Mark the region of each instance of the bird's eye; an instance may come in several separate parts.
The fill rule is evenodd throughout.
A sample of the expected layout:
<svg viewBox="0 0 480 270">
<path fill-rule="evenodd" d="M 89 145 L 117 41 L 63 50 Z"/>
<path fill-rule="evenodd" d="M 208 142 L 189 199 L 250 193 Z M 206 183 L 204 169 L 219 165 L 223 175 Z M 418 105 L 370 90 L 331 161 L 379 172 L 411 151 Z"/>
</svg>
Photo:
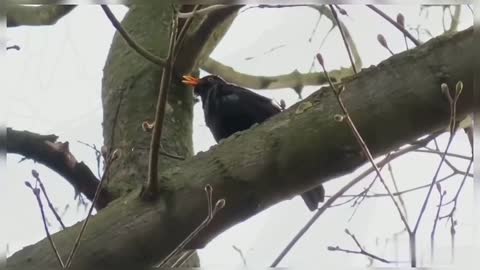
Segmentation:
<svg viewBox="0 0 480 270">
<path fill-rule="evenodd" d="M 210 77 L 206 80 L 209 82 L 213 82 L 213 78 L 211 77 Z"/>
</svg>

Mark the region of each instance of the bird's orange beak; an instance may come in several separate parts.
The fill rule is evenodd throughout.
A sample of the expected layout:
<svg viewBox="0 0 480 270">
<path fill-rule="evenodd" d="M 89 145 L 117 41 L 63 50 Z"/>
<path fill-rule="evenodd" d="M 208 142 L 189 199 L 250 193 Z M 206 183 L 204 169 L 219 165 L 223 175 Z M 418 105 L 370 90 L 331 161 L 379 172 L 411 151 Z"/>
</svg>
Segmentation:
<svg viewBox="0 0 480 270">
<path fill-rule="evenodd" d="M 184 75 L 183 78 L 182 83 L 195 87 L 196 86 L 200 83 L 200 79 L 196 78 L 192 76 L 186 75 Z"/>
</svg>

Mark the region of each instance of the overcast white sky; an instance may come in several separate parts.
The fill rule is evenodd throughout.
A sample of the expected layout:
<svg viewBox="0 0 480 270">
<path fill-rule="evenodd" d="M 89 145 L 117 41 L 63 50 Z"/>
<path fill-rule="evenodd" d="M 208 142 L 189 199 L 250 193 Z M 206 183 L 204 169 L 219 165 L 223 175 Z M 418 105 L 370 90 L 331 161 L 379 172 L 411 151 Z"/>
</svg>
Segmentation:
<svg viewBox="0 0 480 270">
<path fill-rule="evenodd" d="M 102 111 L 100 95 L 102 72 L 114 29 L 98 6 L 80 6 L 54 26 L 12 28 L 7 31 L 7 45 L 20 45 L 21 51 L 7 51 L 8 76 L 2 79 L 7 81 L 7 125 L 20 130 L 24 129 L 44 134 L 51 133 L 59 135 L 61 141 L 69 141 L 71 149 L 77 159 L 85 162 L 96 171 L 95 154 L 77 140 L 101 146 L 103 142 L 101 129 Z M 309 41 L 319 15 L 315 10 L 304 7 L 276 9 L 250 9 L 240 14 L 223 40 L 211 56 L 241 72 L 258 75 L 275 75 L 289 73 L 295 69 L 308 73 L 315 53 L 321 52 L 329 69 L 348 66 L 349 62 L 337 29 L 332 32 L 320 50 L 319 45 L 332 23 L 323 17 L 315 34 Z M 349 221 L 352 210 L 350 204 L 327 211 L 284 260 L 282 265 L 296 266 L 317 264 L 336 266 L 365 266 L 369 261 L 362 256 L 326 251 L 329 245 L 356 250 L 356 246 L 343 230 L 349 228 L 366 248 L 374 254 L 393 260 L 397 258 L 392 238 L 393 234 L 402 230 L 402 225 L 389 199 L 370 199 L 361 206 L 353 219 Z M 242 261 L 234 246 L 242 250 L 248 265 L 267 266 L 311 215 L 300 197 L 279 204 L 232 228 L 215 239 L 204 249 L 199 251 L 203 265 L 242 265 Z M 18 162 L 21 157 L 10 154 L 7 163 L 7 181 L 0 190 L 1 205 L 8 218 L 0 230 L 0 237 L 10 242 L 10 254 L 24 246 L 37 242 L 45 237 L 39 210 L 34 197 L 22 182 L 32 179 L 30 169 L 39 171 L 56 206 L 63 212 L 65 205 L 70 205 L 63 218 L 66 224 L 71 225 L 85 217 L 84 208 L 77 209 L 73 189 L 60 177 L 46 168 L 31 161 Z M 377 34 L 383 34 L 394 53 L 406 50 L 403 36 L 396 29 L 366 7 L 359 6 L 343 6 L 350 15 L 341 17 L 351 32 L 359 50 L 365 67 L 376 64 L 389 57 L 389 52 L 380 46 L 376 39 Z M 437 156 L 415 153 L 406 156 L 392 163 L 400 191 L 431 181 L 439 160 Z M 472 181 L 468 178 L 457 211 L 456 262 L 465 262 L 473 256 L 472 241 Z M 430 9 L 428 18 L 423 14 L 419 16 L 419 7 L 415 5 L 380 7 L 394 19 L 399 11 L 405 15 L 407 26 L 425 25 L 434 36 L 442 33 L 441 8 Z M 438 194 L 434 191 L 431 204 L 418 235 L 419 264 L 430 264 L 428 236 L 431 230 L 435 205 L 438 201 Z M 195 151 L 205 151 L 215 142 L 204 122 L 201 107 L 198 103 L 195 107 L 194 138 Z M 436 265 L 451 263 L 449 225 L 442 220 L 438 228 Z M 426 190 L 413 192 L 404 197 L 410 222 L 415 220 Z M 289 106 L 298 101 L 297 95 L 290 89 L 258 91 L 277 100 L 284 99 Z M 470 150 L 463 132 L 459 132 L 451 151 L 469 156 Z M 326 184 L 327 193 L 332 194 L 347 181 L 366 168 L 365 166 L 353 174 Z M 399 241 L 398 260 L 408 261 L 408 239 L 403 233 Z M 443 183 L 442 187 L 447 190 L 449 199 L 455 193 L 462 178 L 460 176 Z M 463 7 L 460 30 L 473 24 L 470 9 Z M 467 161 L 452 158 L 451 162 L 464 171 L 467 167 Z M 125 14 L 126 8 L 118 6 L 112 8 L 119 19 Z M 371 176 L 348 194 L 355 194 L 371 181 Z M 50 215 L 51 231 L 60 229 Z M 438 140 L 442 150 L 448 138 L 444 136 Z M 381 186 L 377 183 L 372 190 L 383 193 Z M 304 92 L 304 97 L 317 88 L 311 87 Z M 425 35 L 420 35 L 423 41 L 430 38 Z M 442 176 L 448 174 L 449 170 L 443 170 Z M 313 70 L 320 70 L 317 64 Z M 254 56 L 252 60 L 245 59 Z"/>
</svg>

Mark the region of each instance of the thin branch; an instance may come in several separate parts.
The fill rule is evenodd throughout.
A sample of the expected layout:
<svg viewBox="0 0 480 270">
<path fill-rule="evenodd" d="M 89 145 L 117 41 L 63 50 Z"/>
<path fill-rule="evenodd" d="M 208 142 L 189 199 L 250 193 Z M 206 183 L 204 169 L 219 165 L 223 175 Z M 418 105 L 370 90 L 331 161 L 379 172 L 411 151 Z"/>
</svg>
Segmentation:
<svg viewBox="0 0 480 270">
<path fill-rule="evenodd" d="M 366 6 L 371 9 L 389 22 L 393 25 L 399 30 L 406 36 L 417 46 L 421 45 L 421 42 L 419 41 L 412 35 L 403 27 L 395 21 L 382 11 L 376 7 L 370 4 Z"/>
<path fill-rule="evenodd" d="M 41 180 L 37 171 L 33 170 L 32 169 L 32 174 L 33 176 L 39 184 L 40 187 L 43 193 L 49 207 L 57 220 L 63 229 L 65 229 L 66 228 L 61 218 L 58 214 L 50 200 L 47 193 L 42 181 Z"/>
<path fill-rule="evenodd" d="M 329 76 L 324 65 L 323 59 L 320 54 L 317 54 L 317 58 L 329 82 L 330 87 L 334 94 L 346 120 L 352 132 L 360 146 L 364 154 L 370 162 L 379 176 L 381 182 L 395 206 L 398 212 L 401 219 L 408 231 L 410 231 L 410 228 L 406 219 L 402 212 L 400 207 L 395 199 L 381 174 L 380 170 L 377 166 L 370 151 L 367 146 L 365 142 L 359 133 L 349 114 L 347 109 L 344 104 L 340 96 L 341 93 L 344 89 L 344 85 L 341 86 L 343 90 L 336 89 L 333 83 L 329 78 Z"/>
<path fill-rule="evenodd" d="M 433 224 L 432 230 L 430 236 L 430 253 L 432 264 L 434 260 L 435 238 L 435 234 L 437 225 L 439 220 L 440 214 L 441 209 L 444 198 L 446 194 L 446 191 L 442 191 L 441 186 L 437 181 L 436 187 L 440 197 L 439 202 Z"/>
<path fill-rule="evenodd" d="M 358 194 L 358 196 L 354 197 L 355 199 L 353 206 L 355 207 L 351 215 L 348 220 L 350 221 L 354 216 L 362 203 L 365 200 L 368 193 L 373 186 L 377 179 L 378 179 L 378 175 L 375 175 L 375 177 L 371 182 L 368 187 Z M 384 166 L 380 166 L 380 170 L 383 170 Z M 390 154 L 391 153 L 387 154 L 386 158 L 389 158 Z"/>
<path fill-rule="evenodd" d="M 395 190 L 398 194 L 399 190 L 396 179 L 394 175 L 392 166 L 390 161 L 387 165 L 388 166 L 388 170 L 390 174 Z M 408 221 L 408 214 L 407 209 L 405 203 L 401 194 L 398 195 L 399 200 L 404 212 L 405 217 Z"/>
<path fill-rule="evenodd" d="M 166 64 L 166 60 L 159 57 L 149 52 L 135 41 L 130 36 L 122 26 L 120 22 L 116 18 L 107 5 L 101 5 L 102 10 L 104 11 L 107 17 L 118 32 L 124 39 L 129 46 L 135 51 L 147 60 L 159 66 L 164 67 Z"/>
<path fill-rule="evenodd" d="M 35 196 L 41 212 L 44 228 L 49 242 L 61 267 L 63 270 L 64 268 L 64 264 L 62 260 L 58 250 L 52 238 L 48 228 L 44 211 L 42 201 L 41 203 L 40 194 L 39 196 L 40 190 L 37 188 L 33 188 L 31 184 L 27 181 L 26 180 L 25 185 L 29 188 L 30 188 Z"/>
<path fill-rule="evenodd" d="M 17 45 L 11 45 L 13 46 L 8 46 L 7 45 L 6 50 L 16 49 L 15 50 L 19 51 L 20 49 L 21 48 Z"/>
<path fill-rule="evenodd" d="M 457 207 L 458 199 L 461 192 L 465 183 L 467 178 L 467 174 L 464 174 L 464 177 L 463 177 L 459 187 L 454 197 L 449 201 L 445 203 L 440 205 L 442 207 L 453 203 L 453 207 L 452 207 L 450 212 L 446 215 L 440 217 L 439 219 L 445 219 L 443 218 L 453 219 L 454 212 L 456 211 Z M 472 157 L 467 168 L 467 172 L 470 171 L 471 167 L 473 163 L 473 155 Z"/>
<path fill-rule="evenodd" d="M 107 177 L 106 176 L 108 175 L 111 164 L 118 158 L 117 151 L 116 149 L 109 158 L 108 156 L 108 161 L 106 167 L 99 184 L 98 183 L 97 189 L 90 208 L 86 217 L 82 225 L 79 233 L 67 260 L 65 264 L 65 269 L 69 269 L 73 260 L 75 254 L 80 244 L 80 241 L 83 234 L 85 230 L 92 213 L 96 201 L 99 197 L 100 193 L 101 193 L 102 185 Z"/>
<path fill-rule="evenodd" d="M 209 6 L 199 10 L 190 12 L 180 12 L 177 14 L 178 18 L 183 18 L 183 19 L 187 18 L 191 18 L 195 16 L 201 15 L 205 15 L 213 11 L 223 9 L 226 5 L 218 4 L 220 5 L 215 5 Z"/>
<path fill-rule="evenodd" d="M 333 6 L 334 5 L 329 5 L 329 6 L 340 32 L 346 48 L 350 62 L 351 62 L 352 68 L 355 74 L 357 74 L 358 73 L 356 68 L 355 65 L 350 48 L 347 41 L 343 28 L 340 22 L 337 14 Z"/>
<path fill-rule="evenodd" d="M 426 188 L 430 187 L 430 183 L 423 185 L 412 188 L 411 188 L 397 192 L 392 193 L 393 196 L 399 196 L 408 193 L 420 190 Z M 465 174 L 465 172 L 461 173 L 453 172 L 452 173 L 444 177 L 437 180 L 438 183 L 440 183 L 450 179 L 454 176 L 458 174 L 466 175 Z M 378 198 L 387 197 L 390 195 L 386 193 L 377 193 L 375 194 L 365 195 L 366 198 Z M 357 197 L 360 195 L 358 194 L 347 194 L 340 197 L 348 198 Z M 473 174 L 466 174 L 468 178 L 469 177 L 473 177 Z M 333 196 L 331 195 L 326 195 L 325 197 L 327 198 Z"/>
<path fill-rule="evenodd" d="M 179 267 L 185 264 L 191 257 L 195 252 L 195 250 L 189 250 L 185 252 L 184 252 L 181 257 L 177 259 L 177 261 L 173 263 L 171 267 L 173 268 L 175 267 Z"/>
<path fill-rule="evenodd" d="M 168 96 L 168 92 L 170 87 L 174 62 L 173 62 L 175 46 L 176 42 L 175 41 L 177 29 L 177 18 L 173 18 L 172 22 L 168 52 L 167 64 L 164 68 L 162 74 L 156 107 L 155 120 L 151 139 L 147 181 L 143 195 L 144 199 L 148 197 L 153 198 L 158 194 L 158 155 L 163 128 L 163 124 Z"/>
<path fill-rule="evenodd" d="M 351 233 L 347 228 L 344 232 L 349 235 L 355 243 L 356 245 L 359 249 L 359 251 L 356 251 L 344 249 L 337 246 L 336 247 L 330 246 L 328 248 L 329 251 L 341 251 L 346 253 L 363 255 L 375 260 L 381 261 L 381 262 L 390 264 L 392 261 L 382 258 L 371 253 L 365 250 L 361 245 L 355 235 Z"/>
<path fill-rule="evenodd" d="M 451 17 L 451 21 L 449 29 L 448 28 L 447 32 L 453 32 L 457 31 L 459 25 L 461 12 L 461 5 L 454 5 L 454 12 L 452 15 L 450 7 L 452 6 L 449 6 L 449 12 Z"/>
<path fill-rule="evenodd" d="M 373 167 L 370 167 L 349 182 L 333 195 L 321 206 L 304 226 L 297 233 L 287 245 L 275 259 L 270 267 L 277 267 L 281 261 L 301 238 L 324 212 L 339 198 L 347 191 L 356 184 L 362 180 L 371 173 L 375 171 Z M 399 150 L 395 152 L 378 162 L 377 166 L 382 167 L 388 162 L 416 149 L 421 148 L 440 134 L 435 133 L 423 139 L 418 141 L 414 144 Z"/>
<path fill-rule="evenodd" d="M 247 263 L 243 253 L 242 250 L 234 245 L 232 245 L 232 247 L 239 255 L 243 263 L 243 267 L 244 265 L 246 268 L 247 264 Z"/>
<path fill-rule="evenodd" d="M 120 89 L 120 96 L 118 100 L 118 103 L 116 107 L 114 116 L 110 133 L 110 147 L 106 146 L 108 149 L 104 157 L 104 162 L 108 162 L 108 157 L 111 156 L 115 148 L 114 145 L 115 137 L 115 133 L 118 122 L 121 107 L 123 103 L 124 97 L 126 92 L 130 90 L 133 84 L 133 81 L 130 81 L 127 87 L 125 88 Z M 108 175 L 106 181 L 108 182 L 109 180 Z"/>
<path fill-rule="evenodd" d="M 416 152 L 429 153 L 441 155 L 445 153 L 443 152 L 438 150 L 432 149 L 428 147 L 425 147 L 425 149 L 419 149 L 414 151 Z M 472 158 L 464 155 L 452 153 L 446 153 L 446 156 L 449 156 L 466 160 L 470 160 Z"/>
<path fill-rule="evenodd" d="M 87 143 L 77 140 L 77 142 L 86 146 L 94 150 L 97 164 L 97 174 L 99 178 L 101 177 L 100 166 L 102 155 L 101 151 L 97 148 L 95 144 L 91 145 Z"/>
<path fill-rule="evenodd" d="M 205 190 L 207 201 L 207 207 L 208 211 L 207 216 L 202 223 L 185 238 L 176 248 L 157 265 L 156 268 L 159 268 L 165 265 L 170 259 L 181 251 L 182 251 L 185 246 L 201 232 L 204 228 L 208 226 L 208 225 L 218 212 L 219 211 L 224 208 L 226 203 L 224 198 L 217 201 L 214 206 L 212 200 L 213 189 L 210 185 L 206 185 Z"/>
<path fill-rule="evenodd" d="M 433 187 L 435 184 L 441 168 L 446 158 L 446 154 L 448 151 L 453 140 L 456 130 L 456 104 L 460 95 L 461 91 L 457 86 L 456 91 L 454 98 L 451 97 L 447 84 L 442 84 L 441 88 L 444 95 L 446 95 L 450 104 L 450 110 L 451 114 L 450 119 L 450 136 L 448 142 L 436 171 L 432 180 L 425 199 L 420 210 L 420 212 L 413 230 L 413 232 L 416 232 L 419 226 L 421 220 L 426 209 Z"/>
<path fill-rule="evenodd" d="M 175 63 L 178 55 L 181 50 L 178 48 L 181 48 L 185 39 L 186 34 L 193 21 L 193 17 L 195 16 L 191 16 L 185 21 L 176 39 L 175 44 L 176 42 L 173 62 Z M 195 5 L 192 11 L 192 14 L 195 14 L 200 6 L 201 5 Z"/>
<path fill-rule="evenodd" d="M 329 19 L 332 23 L 332 27 L 327 33 L 319 47 L 318 52 L 322 46 L 328 35 L 334 27 L 338 25 L 343 33 L 342 39 L 347 42 L 349 48 L 351 53 L 352 53 L 356 69 L 361 68 L 363 64 L 358 50 L 356 45 L 348 29 L 343 22 L 338 19 L 336 20 L 329 8 L 325 5 L 310 5 L 310 7 L 314 9 L 322 15 Z M 315 55 L 313 61 L 315 61 Z M 332 77 L 332 74 L 329 75 Z M 355 72 L 352 73 L 355 74 Z"/>
</svg>

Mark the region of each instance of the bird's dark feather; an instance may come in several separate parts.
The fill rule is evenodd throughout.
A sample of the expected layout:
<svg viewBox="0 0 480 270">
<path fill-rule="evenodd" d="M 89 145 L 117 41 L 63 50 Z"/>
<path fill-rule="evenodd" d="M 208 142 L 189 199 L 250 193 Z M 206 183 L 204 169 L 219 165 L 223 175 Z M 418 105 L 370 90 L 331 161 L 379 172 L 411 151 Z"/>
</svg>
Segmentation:
<svg viewBox="0 0 480 270">
<path fill-rule="evenodd" d="M 262 122 L 281 111 L 279 107 L 272 103 L 271 99 L 234 85 L 228 84 L 216 84 L 209 89 L 204 98 L 203 105 L 206 123 L 212 132 L 217 142 L 221 139 L 225 138 L 236 132 L 250 128 L 253 124 Z"/>
</svg>

